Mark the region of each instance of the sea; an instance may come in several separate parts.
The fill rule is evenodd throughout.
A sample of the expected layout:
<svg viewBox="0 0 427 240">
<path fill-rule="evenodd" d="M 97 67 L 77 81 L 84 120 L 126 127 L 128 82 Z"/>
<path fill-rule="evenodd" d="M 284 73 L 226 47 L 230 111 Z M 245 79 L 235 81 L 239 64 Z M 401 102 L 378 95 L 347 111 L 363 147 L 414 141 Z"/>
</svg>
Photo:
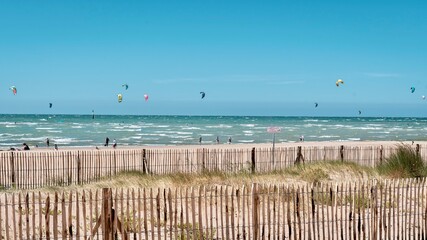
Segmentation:
<svg viewBox="0 0 427 240">
<path fill-rule="evenodd" d="M 51 145 L 57 144 L 58 146 L 75 147 L 103 146 L 106 138 L 110 138 L 110 145 L 115 139 L 118 145 L 131 146 L 197 145 L 201 139 L 202 144 L 216 144 L 217 137 L 220 144 L 227 144 L 230 139 L 232 144 L 269 143 L 273 141 L 274 136 L 276 143 L 287 142 L 298 142 L 303 135 L 304 141 L 361 141 L 374 140 L 385 141 L 389 140 L 398 141 L 422 141 L 427 140 L 427 118 L 339 117 L 273 117 L 251 116 L 152 116 L 118 115 L 20 115 L 2 114 L 0 118 L 0 150 L 9 149 L 13 147 L 21 147 L 24 142 L 31 146 L 46 147 L 46 139 L 49 138 Z M 268 127 L 278 127 L 280 131 L 274 134 L 267 131 Z"/>
</svg>

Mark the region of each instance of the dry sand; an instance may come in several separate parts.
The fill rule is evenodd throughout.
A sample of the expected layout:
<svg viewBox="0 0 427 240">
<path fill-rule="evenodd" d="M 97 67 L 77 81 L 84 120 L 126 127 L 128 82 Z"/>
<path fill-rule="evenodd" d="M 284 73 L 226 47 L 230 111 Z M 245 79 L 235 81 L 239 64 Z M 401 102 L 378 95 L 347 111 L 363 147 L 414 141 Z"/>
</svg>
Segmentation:
<svg viewBox="0 0 427 240">
<path fill-rule="evenodd" d="M 322 141 L 310 142 L 299 142 L 277 143 L 275 145 L 276 148 L 283 147 L 295 147 L 299 146 L 314 147 L 331 147 L 344 145 L 345 146 L 377 146 L 382 145 L 385 147 L 390 147 L 398 145 L 404 143 L 402 144 L 416 145 L 414 144 L 426 145 L 427 141 L 414 141 L 416 142 L 408 141 Z M 202 148 L 213 149 L 237 149 L 264 148 L 271 148 L 273 143 L 265 143 L 243 144 L 228 144 L 224 144 L 194 145 L 170 145 L 158 146 L 154 145 L 152 146 L 148 145 L 132 146 L 121 146 L 120 143 L 116 149 L 120 150 L 131 149 L 198 149 Z M 96 150 L 97 147 L 101 150 L 109 149 L 114 150 L 112 146 L 107 147 L 101 146 L 90 146 L 84 147 L 85 146 L 73 147 L 65 147 L 59 146 L 59 150 Z M 40 147 L 36 148 L 32 146 L 30 151 L 53 151 L 55 150 L 53 146 L 49 148 L 45 147 Z"/>
</svg>

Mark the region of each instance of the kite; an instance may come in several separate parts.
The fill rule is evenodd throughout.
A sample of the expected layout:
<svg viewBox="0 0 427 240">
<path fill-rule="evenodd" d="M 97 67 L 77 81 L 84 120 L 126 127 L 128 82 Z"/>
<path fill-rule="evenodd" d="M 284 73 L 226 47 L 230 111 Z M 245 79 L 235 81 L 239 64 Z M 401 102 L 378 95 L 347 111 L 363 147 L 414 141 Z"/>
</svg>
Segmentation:
<svg viewBox="0 0 427 240">
<path fill-rule="evenodd" d="M 49 103 L 49 108 L 52 108 L 53 104 L 51 103 Z"/>
<path fill-rule="evenodd" d="M 318 107 L 318 103 L 316 101 L 315 106 L 316 109 Z"/>
<path fill-rule="evenodd" d="M 422 98 L 424 101 L 426 98 L 426 96 L 423 95 Z"/>
<path fill-rule="evenodd" d="M 15 96 L 17 93 L 17 88 L 15 86 L 11 86 L 10 89 L 13 93 Z"/>
<path fill-rule="evenodd" d="M 125 90 L 128 90 L 128 84 L 124 83 L 126 84 L 122 84 L 122 87 L 125 87 Z"/>
<path fill-rule="evenodd" d="M 201 98 L 202 100 L 205 96 L 205 92 L 200 92 L 201 96 Z"/>
<path fill-rule="evenodd" d="M 415 92 L 415 87 L 411 87 L 410 89 L 412 94 L 413 93 Z"/>
<path fill-rule="evenodd" d="M 338 79 L 336 82 L 336 86 L 339 87 L 340 82 L 342 84 L 344 84 L 344 81 L 342 79 Z"/>
<path fill-rule="evenodd" d="M 359 114 L 360 116 L 362 112 L 359 110 L 359 112 L 358 110 Z"/>
<path fill-rule="evenodd" d="M 149 96 L 146 94 L 144 94 L 144 97 L 145 101 L 148 101 Z"/>
<path fill-rule="evenodd" d="M 122 94 L 118 94 L 117 97 L 118 95 L 118 102 L 121 103 L 122 101 L 122 97 L 123 99 Z"/>
</svg>

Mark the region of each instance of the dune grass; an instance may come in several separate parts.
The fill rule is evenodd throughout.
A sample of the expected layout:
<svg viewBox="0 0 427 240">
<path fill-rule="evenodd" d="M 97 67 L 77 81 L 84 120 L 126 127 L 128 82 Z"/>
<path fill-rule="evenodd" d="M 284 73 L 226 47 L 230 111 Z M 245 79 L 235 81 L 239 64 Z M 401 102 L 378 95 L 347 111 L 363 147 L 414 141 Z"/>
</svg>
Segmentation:
<svg viewBox="0 0 427 240">
<path fill-rule="evenodd" d="M 146 175 L 138 171 L 121 172 L 117 176 L 110 178 L 105 178 L 89 184 L 81 185 L 45 187 L 44 190 L 49 191 L 74 190 L 83 189 L 100 189 L 105 187 L 114 188 L 137 188 L 141 187 L 154 188 L 169 188 L 199 186 L 236 186 L 249 185 L 253 183 L 266 184 L 302 184 L 311 183 L 315 184 L 325 182 L 344 182 L 346 181 L 378 178 L 378 174 L 376 173 L 375 169 L 361 166 L 351 162 L 329 161 L 320 162 L 293 166 L 284 170 L 267 173 L 252 173 L 245 171 L 234 173 L 214 172 L 194 173 L 190 174 L 186 173 L 180 173 L 160 176 L 154 175 Z"/>
<path fill-rule="evenodd" d="M 402 144 L 398 146 L 396 152 L 390 155 L 384 162 L 384 163 L 378 166 L 377 169 L 380 174 L 385 175 L 392 178 L 407 178 L 414 177 L 412 178 L 427 177 L 427 170 L 426 165 L 423 160 L 421 156 L 409 145 Z"/>
</svg>

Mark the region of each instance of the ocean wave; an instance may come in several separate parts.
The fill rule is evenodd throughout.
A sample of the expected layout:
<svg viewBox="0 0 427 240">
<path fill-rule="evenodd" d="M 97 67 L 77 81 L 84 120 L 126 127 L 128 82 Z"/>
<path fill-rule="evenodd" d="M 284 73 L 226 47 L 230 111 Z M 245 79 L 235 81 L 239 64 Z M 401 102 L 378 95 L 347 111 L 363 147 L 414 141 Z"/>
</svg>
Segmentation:
<svg viewBox="0 0 427 240">
<path fill-rule="evenodd" d="M 348 138 L 348 140 L 353 141 L 359 141 L 362 139 L 358 138 Z"/>
<path fill-rule="evenodd" d="M 62 131 L 60 130 L 49 130 L 46 132 L 53 133 L 62 133 Z"/>
<path fill-rule="evenodd" d="M 144 136 L 153 136 L 166 137 L 169 135 L 165 134 L 160 133 L 162 134 L 156 133 L 145 133 L 141 134 L 137 134 L 137 135 Z"/>
<path fill-rule="evenodd" d="M 257 125 L 255 124 L 240 124 L 240 126 L 245 127 L 254 127 Z"/>
<path fill-rule="evenodd" d="M 182 127 L 183 130 L 201 130 L 201 128 L 197 127 Z"/>
<path fill-rule="evenodd" d="M 11 125 L 15 124 L 15 122 L 0 122 L 0 125 Z M 21 122 L 21 124 L 22 124 L 22 123 Z"/>
<path fill-rule="evenodd" d="M 338 138 L 341 136 L 331 135 L 321 135 L 323 136 L 319 136 L 317 137 L 321 139 L 330 138 Z"/>
<path fill-rule="evenodd" d="M 142 130 L 140 129 L 126 129 L 123 128 L 119 129 L 110 129 L 106 131 L 117 132 L 139 132 Z"/>
<path fill-rule="evenodd" d="M 190 136 L 186 136 L 176 135 L 171 135 L 167 137 L 170 137 L 168 138 L 179 139 L 190 139 L 194 137 Z"/>
<path fill-rule="evenodd" d="M 214 134 L 202 133 L 204 134 L 200 134 L 200 136 L 209 137 L 210 136 L 214 136 Z"/>
<path fill-rule="evenodd" d="M 208 128 L 220 128 L 218 129 L 225 128 L 230 128 L 234 127 L 230 125 L 220 124 L 218 125 L 210 125 L 205 127 Z"/>
<path fill-rule="evenodd" d="M 37 141 L 44 142 L 46 138 L 44 137 L 28 137 L 24 138 L 18 138 L 15 140 L 20 141 Z"/>
</svg>

